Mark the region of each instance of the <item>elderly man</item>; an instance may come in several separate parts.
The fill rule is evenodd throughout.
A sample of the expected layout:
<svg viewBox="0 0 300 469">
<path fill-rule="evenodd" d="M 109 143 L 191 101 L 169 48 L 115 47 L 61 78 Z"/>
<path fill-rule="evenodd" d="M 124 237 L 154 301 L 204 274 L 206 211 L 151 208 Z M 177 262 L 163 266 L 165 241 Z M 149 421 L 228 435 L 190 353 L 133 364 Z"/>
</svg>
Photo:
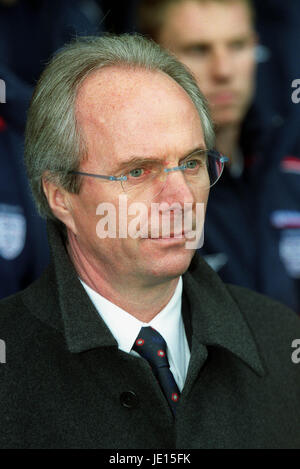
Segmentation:
<svg viewBox="0 0 300 469">
<path fill-rule="evenodd" d="M 202 253 L 224 281 L 250 288 L 281 301 L 300 314 L 299 284 L 300 272 L 299 254 L 300 234 L 300 201 L 299 166 L 300 162 L 299 119 L 296 115 L 296 109 L 288 113 L 290 97 L 285 97 L 292 84 L 285 69 L 274 78 L 274 69 L 271 78 L 281 93 L 279 98 L 265 79 L 268 63 L 258 67 L 258 98 L 254 99 L 256 67 L 256 47 L 257 39 L 254 22 L 255 13 L 252 0 L 140 0 L 139 30 L 170 50 L 192 71 L 209 103 L 216 130 L 216 148 L 230 158 L 231 164 L 227 166 L 221 181 L 211 193 L 206 223 L 206 240 Z M 284 102 L 285 115 L 276 108 L 276 102 Z M 276 17 L 276 29 L 280 38 L 280 31 L 285 30 Z M 273 30 L 267 24 L 263 26 L 269 33 Z M 276 4 L 270 14 L 276 16 Z M 283 26 L 287 20 L 284 14 Z M 268 60 L 265 49 L 264 56 Z"/>
<path fill-rule="evenodd" d="M 0 446 L 4 448 L 193 448 L 300 447 L 299 408 L 300 373 L 296 358 L 300 324 L 294 313 L 278 303 L 239 287 L 225 285 L 196 252 L 196 245 L 188 245 L 202 229 L 197 213 L 204 213 L 210 188 L 220 177 L 225 159 L 213 151 L 213 131 L 203 98 L 194 80 L 184 66 L 157 45 L 139 36 L 124 35 L 81 39 L 60 51 L 42 74 L 31 103 L 26 132 L 26 160 L 29 177 L 39 210 L 47 219 L 53 261 L 42 277 L 26 290 L 0 303 L 0 337 L 6 346 L 6 363 L 1 364 Z M 129 230 L 136 207 L 144 207 L 135 231 Z M 169 214 L 170 230 L 164 230 L 163 217 Z M 153 204 L 159 204 L 158 217 L 152 217 Z M 189 229 L 181 228 L 185 219 L 193 221 Z M 121 212 L 124 197 L 128 205 L 128 213 Z M 118 230 L 114 230 L 113 218 L 118 218 Z"/>
</svg>

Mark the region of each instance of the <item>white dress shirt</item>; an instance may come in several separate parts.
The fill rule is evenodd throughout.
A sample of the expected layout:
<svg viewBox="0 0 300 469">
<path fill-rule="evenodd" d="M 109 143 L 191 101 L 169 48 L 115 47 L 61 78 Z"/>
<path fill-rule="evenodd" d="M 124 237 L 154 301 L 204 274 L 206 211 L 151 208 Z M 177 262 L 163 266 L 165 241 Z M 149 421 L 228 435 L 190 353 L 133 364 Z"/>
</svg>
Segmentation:
<svg viewBox="0 0 300 469">
<path fill-rule="evenodd" d="M 167 345 L 167 354 L 171 371 L 180 391 L 182 391 L 185 381 L 190 358 L 190 351 L 187 340 L 181 312 L 181 304 L 183 284 L 182 277 L 180 277 L 175 291 L 172 297 L 166 306 L 148 323 L 144 323 L 111 302 L 95 291 L 80 279 L 83 286 L 96 309 L 118 343 L 119 349 L 130 354 L 140 357 L 135 351 L 131 350 L 141 328 L 150 326 L 157 330 L 163 337 Z"/>
</svg>

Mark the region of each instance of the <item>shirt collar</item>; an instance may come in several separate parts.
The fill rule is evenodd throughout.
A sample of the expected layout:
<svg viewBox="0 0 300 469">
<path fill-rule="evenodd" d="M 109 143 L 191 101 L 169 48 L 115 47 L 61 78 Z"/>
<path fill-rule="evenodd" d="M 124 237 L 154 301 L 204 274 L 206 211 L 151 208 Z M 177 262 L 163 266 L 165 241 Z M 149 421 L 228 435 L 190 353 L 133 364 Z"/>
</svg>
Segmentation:
<svg viewBox="0 0 300 469">
<path fill-rule="evenodd" d="M 180 351 L 177 345 L 180 341 L 180 335 L 183 329 L 183 325 L 181 315 L 181 301 L 183 285 L 182 277 L 180 277 L 174 293 L 168 303 L 149 323 L 145 323 L 139 320 L 121 308 L 114 304 L 92 289 L 86 283 L 81 280 L 80 281 L 96 309 L 118 343 L 119 349 L 128 353 L 130 352 L 139 332 L 142 327 L 150 326 L 157 330 L 164 338 L 171 354 L 175 361 L 180 360 Z"/>
</svg>

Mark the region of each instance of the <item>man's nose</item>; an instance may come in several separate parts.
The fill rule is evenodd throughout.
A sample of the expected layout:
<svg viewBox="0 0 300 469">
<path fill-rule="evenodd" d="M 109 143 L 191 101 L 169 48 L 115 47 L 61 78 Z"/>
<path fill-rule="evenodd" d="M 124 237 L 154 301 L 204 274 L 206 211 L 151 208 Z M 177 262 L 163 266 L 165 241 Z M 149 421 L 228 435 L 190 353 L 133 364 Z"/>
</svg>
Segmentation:
<svg viewBox="0 0 300 469">
<path fill-rule="evenodd" d="M 219 49 L 214 51 L 211 63 L 211 73 L 214 78 L 218 80 L 229 80 L 234 72 L 233 67 L 233 63 L 231 59 L 230 53 L 224 48 Z"/>
<path fill-rule="evenodd" d="M 179 202 L 180 204 L 189 203 L 194 203 L 194 198 L 193 189 L 191 185 L 187 183 L 185 178 L 184 171 L 180 170 L 176 170 L 164 173 L 165 180 L 163 189 L 159 197 L 160 197 L 161 201 L 171 204 L 175 202 Z"/>
</svg>

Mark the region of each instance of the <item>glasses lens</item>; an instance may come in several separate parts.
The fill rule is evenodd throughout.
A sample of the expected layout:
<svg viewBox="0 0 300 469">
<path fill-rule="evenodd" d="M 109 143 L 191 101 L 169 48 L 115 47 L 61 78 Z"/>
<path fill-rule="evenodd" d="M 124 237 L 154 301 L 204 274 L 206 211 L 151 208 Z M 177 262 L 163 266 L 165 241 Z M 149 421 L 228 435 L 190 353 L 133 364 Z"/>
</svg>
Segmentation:
<svg viewBox="0 0 300 469">
<path fill-rule="evenodd" d="M 142 165 L 141 167 L 132 169 L 125 174 L 126 180 L 121 182 L 123 190 L 129 197 L 131 196 L 137 198 L 141 201 L 148 201 L 154 198 L 162 191 L 165 184 L 165 176 L 161 164 L 156 163 L 152 163 L 149 165 Z"/>
<path fill-rule="evenodd" d="M 224 166 L 224 164 L 220 158 L 221 155 L 215 151 L 202 151 L 190 157 L 190 159 L 184 164 L 187 166 L 184 172 L 187 183 L 197 186 L 199 188 L 207 189 L 213 186 L 218 181 L 222 174 Z"/>
<path fill-rule="evenodd" d="M 210 185 L 210 187 L 211 187 L 216 184 L 216 183 L 220 178 L 222 174 L 224 167 L 224 163 L 220 158 L 221 155 L 217 152 L 213 151 L 209 152 L 208 153 L 208 157 L 207 162 Z"/>
</svg>

